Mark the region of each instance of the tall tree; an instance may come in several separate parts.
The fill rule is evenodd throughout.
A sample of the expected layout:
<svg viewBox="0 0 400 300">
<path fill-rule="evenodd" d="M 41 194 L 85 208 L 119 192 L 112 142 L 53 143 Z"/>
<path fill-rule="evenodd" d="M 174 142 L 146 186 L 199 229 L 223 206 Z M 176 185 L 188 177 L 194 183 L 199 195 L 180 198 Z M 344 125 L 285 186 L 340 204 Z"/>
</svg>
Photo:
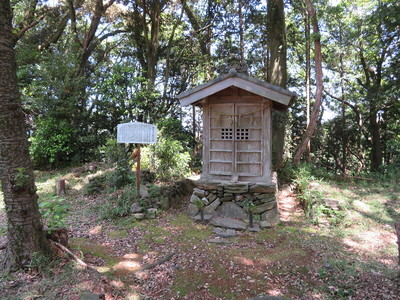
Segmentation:
<svg viewBox="0 0 400 300">
<path fill-rule="evenodd" d="M 27 264 L 34 252 L 50 253 L 50 245 L 43 230 L 37 200 L 37 196 L 28 148 L 24 116 L 22 111 L 17 82 L 14 48 L 14 42 L 16 38 L 12 33 L 12 14 L 9 0 L 0 0 L 0 70 L 0 125 L 0 175 L 6 208 L 8 223 L 8 240 L 5 258 L 2 265 L 5 270 L 15 269 Z"/>
<path fill-rule="evenodd" d="M 269 51 L 270 56 L 269 59 L 267 75 L 267 81 L 282 88 L 286 88 L 287 80 L 287 73 L 286 40 L 285 25 L 284 2 L 283 0 L 274 0 L 267 3 L 267 27 Z M 283 159 L 284 146 L 287 117 L 287 112 L 274 111 L 273 114 L 272 144 L 273 162 L 275 166 L 279 166 Z"/>
<path fill-rule="evenodd" d="M 316 77 L 316 87 L 315 100 L 312 111 L 309 124 L 301 142 L 295 153 L 293 157 L 293 163 L 298 164 L 316 128 L 322 101 L 323 86 L 322 55 L 320 37 L 317 15 L 311 0 L 306 0 L 307 11 L 310 17 L 313 30 L 314 48 L 315 67 Z"/>
</svg>

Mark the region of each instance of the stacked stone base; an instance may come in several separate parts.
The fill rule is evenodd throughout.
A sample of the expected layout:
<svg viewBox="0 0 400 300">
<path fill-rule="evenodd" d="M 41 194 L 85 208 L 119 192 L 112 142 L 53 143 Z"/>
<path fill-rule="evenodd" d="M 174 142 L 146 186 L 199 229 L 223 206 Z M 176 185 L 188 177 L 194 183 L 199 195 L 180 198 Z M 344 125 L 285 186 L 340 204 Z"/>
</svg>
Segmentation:
<svg viewBox="0 0 400 300">
<path fill-rule="evenodd" d="M 263 183 L 231 182 L 213 181 L 201 179 L 195 183 L 195 187 L 193 191 L 188 208 L 188 214 L 199 220 L 199 201 L 201 200 L 204 206 L 203 208 L 204 214 L 209 219 L 213 217 L 225 217 L 242 220 L 248 223 L 248 204 L 252 203 L 253 220 L 259 221 L 263 228 L 275 225 L 279 222 L 279 214 L 276 196 L 277 187 L 275 182 L 267 184 Z"/>
</svg>

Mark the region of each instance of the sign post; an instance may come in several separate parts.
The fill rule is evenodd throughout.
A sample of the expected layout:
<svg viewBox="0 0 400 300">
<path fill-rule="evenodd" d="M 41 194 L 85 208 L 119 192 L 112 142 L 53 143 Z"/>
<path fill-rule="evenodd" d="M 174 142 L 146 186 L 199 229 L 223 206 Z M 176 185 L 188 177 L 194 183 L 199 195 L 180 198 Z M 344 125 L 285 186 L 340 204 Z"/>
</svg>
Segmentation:
<svg viewBox="0 0 400 300">
<path fill-rule="evenodd" d="M 137 163 L 136 174 L 136 182 L 138 197 L 140 197 L 140 164 L 141 160 L 140 145 L 143 144 L 152 144 L 157 142 L 157 128 L 155 125 L 138 122 L 133 122 L 131 123 L 117 124 L 117 143 L 132 143 L 137 144 L 137 152 L 135 151 L 132 156 L 134 159 L 136 154 Z"/>
</svg>

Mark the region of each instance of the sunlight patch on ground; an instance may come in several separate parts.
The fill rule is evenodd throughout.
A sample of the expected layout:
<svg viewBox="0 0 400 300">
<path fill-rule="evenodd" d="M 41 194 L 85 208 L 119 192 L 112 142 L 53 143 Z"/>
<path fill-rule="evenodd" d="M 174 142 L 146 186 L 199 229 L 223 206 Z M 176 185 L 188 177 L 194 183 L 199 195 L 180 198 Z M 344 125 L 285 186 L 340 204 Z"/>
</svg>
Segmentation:
<svg viewBox="0 0 400 300">
<path fill-rule="evenodd" d="M 102 225 L 98 225 L 94 227 L 89 229 L 88 232 L 90 234 L 97 234 L 101 233 L 102 229 Z"/>
<path fill-rule="evenodd" d="M 355 200 L 353 203 L 354 207 L 362 212 L 366 213 L 368 213 L 366 214 L 371 213 L 371 209 L 369 205 L 359 200 Z"/>
<path fill-rule="evenodd" d="M 247 266 L 251 266 L 255 265 L 254 261 L 248 258 L 244 257 L 235 257 L 236 260 L 240 262 L 238 263 L 240 263 Z"/>
<path fill-rule="evenodd" d="M 377 251 L 385 248 L 396 243 L 396 237 L 394 233 L 382 233 L 375 231 L 366 231 L 361 234 L 356 236 L 348 237 L 343 239 L 343 243 L 355 249 L 374 253 Z"/>
</svg>

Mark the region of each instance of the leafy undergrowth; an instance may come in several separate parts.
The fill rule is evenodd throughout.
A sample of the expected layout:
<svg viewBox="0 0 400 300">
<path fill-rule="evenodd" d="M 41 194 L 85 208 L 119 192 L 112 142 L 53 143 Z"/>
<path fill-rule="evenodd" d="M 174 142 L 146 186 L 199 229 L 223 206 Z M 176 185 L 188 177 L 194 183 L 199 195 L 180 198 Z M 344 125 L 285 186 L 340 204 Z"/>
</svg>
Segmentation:
<svg viewBox="0 0 400 300">
<path fill-rule="evenodd" d="M 76 178 L 69 174 L 64 174 L 69 180 L 70 189 L 65 197 L 69 205 L 67 224 L 70 237 L 69 246 L 76 255 L 95 268 L 97 272 L 85 269 L 64 258 L 48 264 L 45 270 L 37 270 L 40 261 L 28 271 L 10 275 L 1 280 L 2 299 L 77 299 L 87 292 L 102 294 L 108 299 L 245 299 L 260 295 L 283 296 L 292 299 L 363 299 L 398 299 L 399 289 L 396 240 L 393 225 L 398 219 L 400 211 L 399 202 L 400 192 L 397 186 L 384 186 L 371 183 L 315 182 L 310 186 L 325 199 L 333 199 L 339 202 L 340 210 L 343 214 L 343 221 L 333 226 L 325 222 L 318 225 L 311 224 L 303 218 L 295 218 L 274 228 L 255 233 L 243 233 L 229 240 L 232 244 L 215 244 L 209 242 L 214 236 L 211 226 L 196 223 L 186 216 L 183 208 L 164 212 L 156 219 L 136 221 L 130 217 L 109 221 L 99 221 L 97 208 L 107 201 L 105 196 L 89 197 L 83 195 L 84 176 Z M 51 195 L 55 177 L 44 174 L 39 180 L 39 188 L 42 195 Z M 170 259 L 152 268 L 142 271 L 138 269 L 173 254 Z M 2 222 L 0 228 L 6 225 Z"/>
</svg>

